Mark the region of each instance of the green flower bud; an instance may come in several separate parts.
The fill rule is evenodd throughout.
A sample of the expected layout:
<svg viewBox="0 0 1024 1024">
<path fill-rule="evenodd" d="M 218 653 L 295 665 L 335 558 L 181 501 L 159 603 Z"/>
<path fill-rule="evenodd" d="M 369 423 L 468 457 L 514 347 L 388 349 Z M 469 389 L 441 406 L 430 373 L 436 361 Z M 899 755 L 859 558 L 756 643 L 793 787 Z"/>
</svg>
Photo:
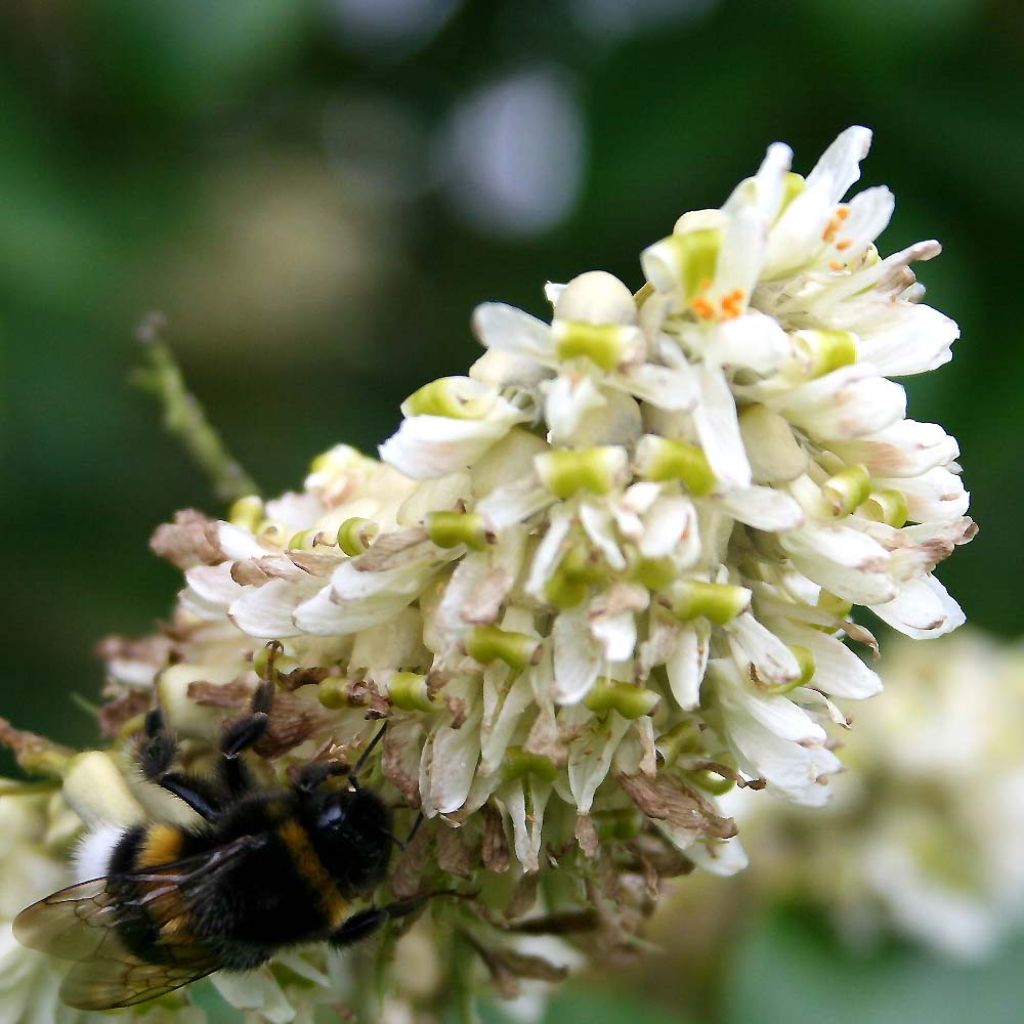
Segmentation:
<svg viewBox="0 0 1024 1024">
<path fill-rule="evenodd" d="M 791 336 L 802 375 L 809 379 L 815 379 L 844 366 L 853 364 L 858 360 L 857 339 L 853 333 L 840 330 L 801 330 L 793 332 Z"/>
<path fill-rule="evenodd" d="M 361 702 L 352 700 L 352 691 L 353 681 L 340 676 L 328 676 L 317 685 L 317 697 L 322 706 L 334 710 L 356 706 Z"/>
<path fill-rule="evenodd" d="M 700 617 L 705 617 L 717 625 L 724 625 L 749 608 L 752 596 L 750 589 L 728 584 L 709 583 L 698 581 L 683 581 L 679 584 L 672 612 L 680 621 L 688 621 Z"/>
<path fill-rule="evenodd" d="M 650 591 L 658 591 L 667 587 L 677 578 L 678 570 L 672 559 L 667 557 L 652 559 L 638 558 L 631 567 L 632 577 Z"/>
<path fill-rule="evenodd" d="M 379 526 L 371 520 L 360 517 L 350 517 L 342 522 L 337 532 L 337 544 L 344 553 L 353 557 L 364 553 L 369 547 L 380 531 Z"/>
<path fill-rule="evenodd" d="M 593 324 L 577 321 L 556 320 L 553 325 L 557 356 L 561 361 L 584 357 L 588 359 L 601 369 L 610 372 L 630 357 L 630 336 L 635 332 L 616 324 Z"/>
<path fill-rule="evenodd" d="M 666 765 L 671 765 L 680 755 L 699 752 L 702 746 L 701 731 L 695 719 L 689 719 L 681 722 L 670 730 L 658 737 L 656 741 L 656 748 L 663 758 Z"/>
<path fill-rule="evenodd" d="M 393 705 L 403 710 L 430 712 L 437 710 L 438 704 L 430 693 L 426 675 L 408 672 L 397 672 L 391 678 L 388 684 L 388 698 Z"/>
<path fill-rule="evenodd" d="M 602 446 L 584 449 L 551 451 L 535 457 L 534 464 L 541 479 L 550 492 L 560 499 L 567 499 L 580 491 L 600 495 L 607 494 L 624 479 L 627 467 L 627 457 L 625 449 L 617 446 Z"/>
<path fill-rule="evenodd" d="M 237 499 L 230 507 L 228 514 L 228 521 L 232 524 L 254 532 L 263 518 L 264 508 L 262 500 L 257 495 L 249 495 Z"/>
<path fill-rule="evenodd" d="M 852 603 L 840 598 L 825 590 L 820 590 L 817 601 L 817 607 L 830 614 L 840 618 L 844 618 L 851 613 L 853 607 Z"/>
<path fill-rule="evenodd" d="M 463 545 L 478 550 L 484 549 L 495 540 L 494 534 L 488 529 L 482 516 L 478 513 L 446 511 L 428 512 L 425 523 L 429 538 L 438 546 L 447 549 Z"/>
<path fill-rule="evenodd" d="M 466 379 L 457 377 L 445 377 L 433 381 L 420 388 L 405 400 L 402 407 L 404 413 L 408 416 L 429 415 L 456 419 L 473 420 L 483 418 L 490 410 L 494 401 L 493 395 L 482 393 L 471 396 L 467 394 Z"/>
<path fill-rule="evenodd" d="M 653 691 L 631 684 L 616 681 L 603 677 L 597 680 L 583 701 L 586 707 L 597 714 L 603 714 L 612 710 L 629 719 L 636 719 L 651 713 L 660 700 L 660 696 Z"/>
<path fill-rule="evenodd" d="M 642 258 L 646 275 L 661 291 L 668 291 L 670 282 L 681 285 L 684 301 L 690 301 L 715 280 L 723 232 L 718 227 L 706 227 L 673 234 L 647 249 Z"/>
<path fill-rule="evenodd" d="M 466 652 L 477 661 L 486 664 L 495 661 L 501 661 L 513 668 L 522 671 L 539 660 L 542 648 L 541 641 L 526 634 L 505 630 L 492 626 L 478 626 L 471 631 L 466 641 Z"/>
<path fill-rule="evenodd" d="M 645 435 L 639 442 L 636 452 L 636 472 L 644 479 L 656 482 L 680 480 L 689 492 L 696 496 L 706 496 L 714 490 L 716 480 L 703 450 L 698 446 L 685 441 L 675 440 L 654 435 Z"/>
<path fill-rule="evenodd" d="M 897 529 L 906 523 L 909 512 L 906 496 L 900 491 L 892 489 L 880 490 L 872 493 L 858 509 L 858 513 L 871 520 L 884 523 Z"/>
<path fill-rule="evenodd" d="M 846 469 L 829 478 L 822 486 L 821 491 L 823 500 L 829 513 L 837 518 L 850 514 L 869 498 L 870 493 L 871 479 L 867 468 L 861 464 Z"/>
</svg>

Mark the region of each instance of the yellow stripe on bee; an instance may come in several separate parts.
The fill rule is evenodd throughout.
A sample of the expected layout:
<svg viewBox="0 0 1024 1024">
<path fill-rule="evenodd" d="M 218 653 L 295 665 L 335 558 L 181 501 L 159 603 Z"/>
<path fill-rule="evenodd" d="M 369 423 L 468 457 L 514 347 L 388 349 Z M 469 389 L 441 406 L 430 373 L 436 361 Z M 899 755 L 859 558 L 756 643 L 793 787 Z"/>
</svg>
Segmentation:
<svg viewBox="0 0 1024 1024">
<path fill-rule="evenodd" d="M 320 859 L 305 829 L 300 823 L 292 818 L 278 827 L 278 834 L 290 852 L 297 870 L 308 886 L 317 896 L 321 907 L 331 928 L 336 928 L 346 919 L 349 904 L 339 892 L 332 878 Z"/>
<path fill-rule="evenodd" d="M 191 945 L 195 940 L 195 936 L 191 928 L 189 917 L 180 893 L 176 893 L 170 905 L 174 906 L 175 914 L 159 926 L 160 937 L 159 942 L 163 945 Z"/>
<path fill-rule="evenodd" d="M 141 869 L 155 867 L 177 860 L 180 856 L 184 845 L 184 833 L 180 828 L 166 824 L 156 824 L 149 827 L 136 856 L 136 868 Z"/>
</svg>

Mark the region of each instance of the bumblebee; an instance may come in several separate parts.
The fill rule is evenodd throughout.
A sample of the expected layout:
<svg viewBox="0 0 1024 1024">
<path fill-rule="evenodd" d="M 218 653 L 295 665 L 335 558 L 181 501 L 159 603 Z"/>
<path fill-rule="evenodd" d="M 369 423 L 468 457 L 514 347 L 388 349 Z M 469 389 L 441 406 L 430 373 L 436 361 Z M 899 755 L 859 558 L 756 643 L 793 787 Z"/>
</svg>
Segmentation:
<svg viewBox="0 0 1024 1024">
<path fill-rule="evenodd" d="M 74 962 L 60 992 L 67 1005 L 88 1011 L 129 1006 L 158 997 L 220 969 L 243 971 L 259 967 L 285 946 L 320 941 L 342 948 L 364 938 L 388 920 L 414 912 L 424 899 L 353 911 L 351 902 L 368 895 L 386 876 L 393 847 L 404 845 L 392 835 L 392 813 L 378 795 L 358 785 L 358 773 L 383 734 L 382 727 L 351 770 L 341 762 L 315 762 L 302 768 L 291 787 L 273 791 L 258 789 L 239 754 L 257 742 L 267 729 L 273 687 L 265 682 L 255 693 L 249 714 L 229 725 L 223 733 L 215 776 L 208 779 L 174 770 L 178 750 L 158 708 L 148 714 L 138 758 L 143 775 L 190 806 L 203 820 L 193 827 L 156 823 L 98 831 L 87 837 L 78 854 L 80 874 L 99 876 L 54 893 L 23 911 L 14 922 L 15 935 L 25 945 Z M 348 775 L 344 788 L 324 786 L 332 776 Z"/>
</svg>

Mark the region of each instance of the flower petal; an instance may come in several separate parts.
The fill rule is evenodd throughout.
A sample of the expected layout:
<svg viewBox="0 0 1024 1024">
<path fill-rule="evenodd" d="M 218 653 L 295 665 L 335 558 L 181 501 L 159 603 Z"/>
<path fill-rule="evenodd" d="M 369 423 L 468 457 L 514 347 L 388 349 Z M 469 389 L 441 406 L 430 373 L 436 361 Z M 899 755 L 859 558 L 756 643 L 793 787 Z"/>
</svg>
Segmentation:
<svg viewBox="0 0 1024 1024">
<path fill-rule="evenodd" d="M 583 609 L 577 608 L 560 612 L 557 616 L 552 631 L 554 654 L 554 679 L 552 694 L 556 702 L 563 704 L 575 704 L 582 700 L 590 690 L 600 674 L 604 659 L 601 644 L 592 636 L 586 614 Z"/>
<path fill-rule="evenodd" d="M 890 626 L 913 639 L 930 639 L 951 632 L 964 623 L 965 617 L 959 606 L 942 585 L 934 576 L 929 575 L 906 583 L 895 598 L 889 602 L 871 605 L 871 610 Z"/>
<path fill-rule="evenodd" d="M 314 577 L 307 577 L 301 580 L 273 579 L 258 587 L 249 587 L 231 604 L 228 617 L 245 633 L 259 639 L 280 639 L 298 635 L 303 631 L 294 623 L 294 613 L 297 606 L 319 591 L 322 585 L 321 581 Z"/>
<path fill-rule="evenodd" d="M 796 388 L 782 396 L 777 404 L 791 421 L 817 438 L 828 439 L 844 439 L 858 437 L 885 429 L 904 417 L 906 409 L 906 396 L 902 386 L 878 375 L 876 369 L 865 363 L 857 363 L 834 371 L 816 380 Z"/>
<path fill-rule="evenodd" d="M 872 131 L 864 126 L 852 126 L 842 132 L 824 152 L 806 179 L 806 188 L 813 189 L 821 182 L 828 182 L 828 198 L 830 203 L 836 204 L 860 177 L 860 162 L 866 157 L 871 145 Z"/>
<path fill-rule="evenodd" d="M 503 303 L 492 302 L 479 305 L 474 312 L 472 320 L 473 331 L 482 344 L 489 349 L 498 349 L 515 355 L 526 356 L 551 365 L 554 361 L 554 342 L 550 325 L 519 309 Z"/>
<path fill-rule="evenodd" d="M 733 656 L 744 675 L 759 684 L 779 685 L 792 682 L 801 676 L 801 666 L 786 644 L 756 619 L 753 614 L 746 612 L 732 621 L 728 626 L 729 643 Z"/>
<path fill-rule="evenodd" d="M 629 720 L 617 714 L 611 714 L 602 722 L 598 720 L 570 745 L 568 771 L 570 789 L 580 814 L 589 813 L 597 789 L 606 778 L 614 755 L 619 743 L 631 724 Z"/>
<path fill-rule="evenodd" d="M 679 631 L 678 641 L 665 663 L 666 672 L 671 691 L 680 708 L 687 711 L 693 710 L 699 706 L 701 686 L 704 678 L 710 652 L 710 629 L 706 622 L 697 621 L 683 625 Z"/>
<path fill-rule="evenodd" d="M 735 490 L 715 498 L 715 503 L 736 520 L 760 530 L 775 532 L 783 532 L 797 529 L 804 524 L 805 518 L 803 510 L 797 501 L 785 492 L 771 487 L 754 486 Z"/>
<path fill-rule="evenodd" d="M 751 472 L 740 432 L 735 402 L 727 381 L 721 369 L 704 363 L 699 369 L 702 399 L 693 413 L 693 420 L 705 455 L 720 486 L 724 488 L 750 486 Z"/>
<path fill-rule="evenodd" d="M 455 473 L 472 465 L 483 453 L 508 432 L 512 425 L 527 418 L 502 398 L 503 406 L 499 414 L 493 418 L 477 420 L 428 415 L 405 418 L 396 434 L 379 446 L 379 454 L 382 459 L 407 476 L 417 480 L 423 480 Z"/>
<path fill-rule="evenodd" d="M 858 350 L 861 358 L 871 363 L 885 376 L 898 376 L 911 375 L 935 369 L 951 360 L 951 345 L 961 336 L 957 323 L 931 307 L 919 303 L 895 304 L 886 302 L 883 315 L 870 327 L 862 324 L 857 327 L 859 339 Z"/>
<path fill-rule="evenodd" d="M 959 447 L 955 439 L 947 434 L 939 424 L 925 423 L 904 419 L 880 431 L 852 440 L 831 441 L 828 446 L 852 465 L 863 463 L 873 476 L 890 477 L 912 477 L 920 475 L 937 466 L 946 466 L 959 456 Z"/>
<path fill-rule="evenodd" d="M 787 334 L 775 319 L 753 309 L 742 316 L 725 321 L 717 327 L 705 351 L 705 355 L 720 365 L 742 367 L 763 375 L 768 375 L 780 367 L 791 353 L 792 344 Z"/>
</svg>

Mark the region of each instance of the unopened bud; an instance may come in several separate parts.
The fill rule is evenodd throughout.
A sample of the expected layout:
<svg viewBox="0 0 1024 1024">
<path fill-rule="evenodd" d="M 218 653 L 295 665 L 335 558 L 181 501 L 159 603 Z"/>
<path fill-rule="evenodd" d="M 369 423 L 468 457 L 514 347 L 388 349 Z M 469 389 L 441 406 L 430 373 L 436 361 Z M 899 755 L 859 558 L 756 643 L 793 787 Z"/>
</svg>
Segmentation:
<svg viewBox="0 0 1024 1024">
<path fill-rule="evenodd" d="M 426 675 L 408 672 L 396 672 L 387 683 L 387 695 L 391 703 L 402 710 L 430 712 L 437 710 L 437 704 L 430 693 Z"/>
<path fill-rule="evenodd" d="M 499 660 L 513 668 L 521 671 L 536 663 L 541 653 L 541 642 L 536 638 L 523 633 L 508 631 L 492 626 L 478 626 L 471 631 L 466 641 L 466 651 L 475 660 L 484 664 Z"/>
<path fill-rule="evenodd" d="M 577 321 L 555 320 L 552 326 L 557 358 L 563 360 L 586 358 L 603 370 L 610 371 L 634 358 L 641 349 L 642 337 L 636 328 L 614 324 L 594 324 Z"/>
<path fill-rule="evenodd" d="M 798 369 L 799 375 L 807 379 L 815 379 L 844 366 L 855 363 L 858 357 L 856 336 L 851 332 L 840 330 L 800 330 L 792 333 L 791 337 L 794 345 L 794 358 Z"/>
<path fill-rule="evenodd" d="M 445 377 L 430 382 L 417 390 L 402 404 L 402 411 L 406 416 L 429 415 L 455 419 L 471 420 L 483 418 L 494 404 L 494 395 L 490 390 L 469 378 L 455 377 Z"/>
<path fill-rule="evenodd" d="M 251 532 L 255 532 L 264 515 L 264 506 L 262 501 L 258 496 L 251 495 L 238 498 L 231 506 L 228 515 L 228 521 L 232 524 L 246 529 Z"/>
<path fill-rule="evenodd" d="M 482 515 L 472 512 L 436 511 L 428 514 L 425 521 L 428 536 L 438 546 L 446 549 L 464 545 L 476 550 L 482 550 L 495 540 L 493 532 L 489 530 Z"/>
<path fill-rule="evenodd" d="M 638 475 L 647 480 L 658 482 L 673 480 L 680 480 L 689 492 L 696 496 L 705 496 L 713 491 L 716 481 L 707 458 L 700 447 L 685 441 L 671 439 L 649 434 L 644 436 L 638 444 L 636 454 L 636 468 Z"/>
<path fill-rule="evenodd" d="M 906 523 L 909 512 L 906 496 L 900 491 L 892 489 L 886 489 L 879 491 L 873 492 L 857 510 L 862 515 L 874 521 L 883 522 L 892 527 L 899 528 Z"/>
<path fill-rule="evenodd" d="M 678 586 L 676 598 L 672 608 L 673 614 L 682 621 L 688 621 L 700 617 L 706 618 L 717 625 L 725 625 L 750 607 L 752 594 L 749 589 L 729 584 L 709 583 L 698 581 L 682 581 Z"/>
<path fill-rule="evenodd" d="M 624 480 L 627 467 L 627 455 L 624 448 L 617 446 L 602 446 L 584 449 L 552 451 L 536 456 L 534 463 L 541 480 L 550 492 L 560 499 L 566 499 L 580 492 L 602 495 L 608 493 Z"/>
<path fill-rule="evenodd" d="M 378 534 L 380 529 L 378 525 L 372 520 L 360 517 L 350 517 L 342 522 L 338 529 L 337 538 L 338 546 L 344 553 L 354 557 L 364 553 L 369 547 Z"/>
<path fill-rule="evenodd" d="M 838 518 L 849 514 L 869 498 L 871 481 L 870 475 L 865 465 L 858 465 L 848 468 L 831 477 L 821 487 L 822 499 L 828 512 L 834 517 Z"/>
<path fill-rule="evenodd" d="M 636 719 L 651 714 L 661 697 L 653 691 L 628 683 L 619 682 L 603 677 L 597 680 L 585 697 L 583 702 L 586 707 L 598 715 L 613 710 L 625 718 Z"/>
</svg>

